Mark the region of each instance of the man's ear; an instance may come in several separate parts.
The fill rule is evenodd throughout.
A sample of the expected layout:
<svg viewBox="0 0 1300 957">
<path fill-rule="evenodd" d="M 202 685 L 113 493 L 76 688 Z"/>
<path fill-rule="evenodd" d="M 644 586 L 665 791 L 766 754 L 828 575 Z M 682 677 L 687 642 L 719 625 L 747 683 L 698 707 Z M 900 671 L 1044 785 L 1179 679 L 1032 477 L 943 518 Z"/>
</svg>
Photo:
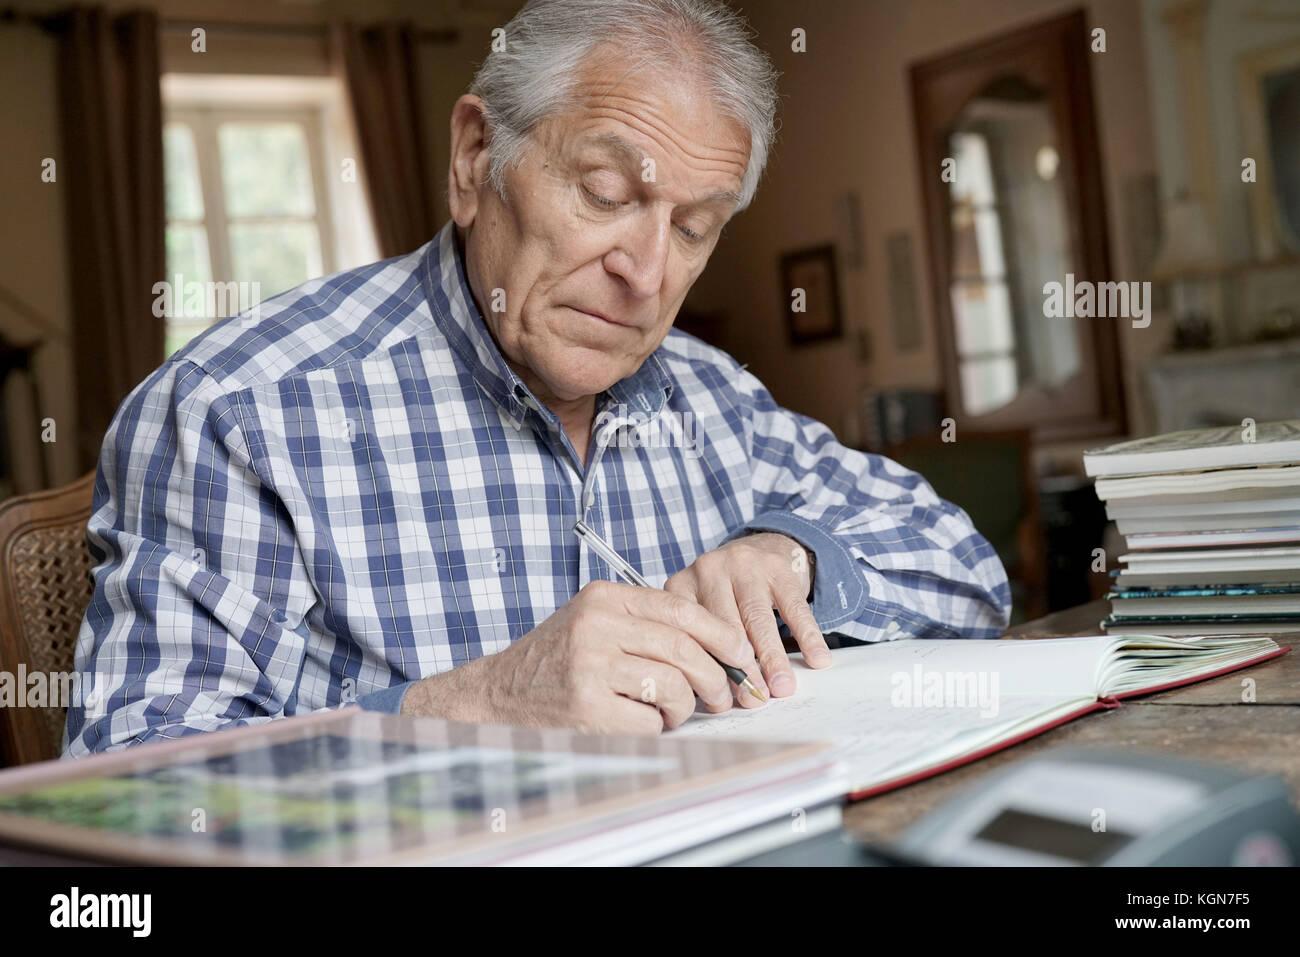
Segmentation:
<svg viewBox="0 0 1300 957">
<path fill-rule="evenodd" d="M 452 111 L 450 125 L 450 158 L 448 174 L 448 204 L 453 219 L 461 228 L 468 228 L 476 218 L 478 203 L 478 190 L 485 184 L 489 160 L 487 152 L 487 128 L 483 101 L 475 95 L 465 93 L 456 102 Z"/>
</svg>

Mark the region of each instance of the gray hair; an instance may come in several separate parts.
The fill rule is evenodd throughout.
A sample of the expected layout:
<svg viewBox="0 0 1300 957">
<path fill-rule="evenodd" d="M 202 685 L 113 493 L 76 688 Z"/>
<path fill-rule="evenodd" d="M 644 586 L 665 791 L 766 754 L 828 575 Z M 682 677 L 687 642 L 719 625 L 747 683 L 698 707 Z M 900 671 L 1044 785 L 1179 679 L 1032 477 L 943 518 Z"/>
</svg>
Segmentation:
<svg viewBox="0 0 1300 957">
<path fill-rule="evenodd" d="M 490 184 L 504 198 L 506 167 L 519 163 L 536 124 L 564 109 L 586 57 L 608 43 L 617 42 L 621 61 L 632 67 L 675 61 L 704 82 L 720 112 L 748 128 L 750 151 L 736 212 L 750 205 L 775 138 L 776 72 L 767 56 L 751 42 L 752 32 L 740 15 L 718 0 L 530 0 L 505 27 L 505 50 L 492 52 L 481 65 L 469 90 L 486 103 Z"/>
</svg>

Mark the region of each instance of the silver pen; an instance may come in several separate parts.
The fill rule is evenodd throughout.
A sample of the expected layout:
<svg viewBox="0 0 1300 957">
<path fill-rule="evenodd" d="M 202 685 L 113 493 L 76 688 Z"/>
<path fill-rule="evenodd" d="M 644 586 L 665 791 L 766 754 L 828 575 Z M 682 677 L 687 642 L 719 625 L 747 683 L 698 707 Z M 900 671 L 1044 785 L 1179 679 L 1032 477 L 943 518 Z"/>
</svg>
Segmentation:
<svg viewBox="0 0 1300 957">
<path fill-rule="evenodd" d="M 572 527 L 576 536 L 611 566 L 618 575 L 630 584 L 648 588 L 653 587 L 621 556 L 588 525 L 580 520 Z M 741 669 L 723 662 L 710 652 L 708 652 L 715 662 L 723 668 L 731 681 L 748 692 L 760 701 L 765 703 L 767 699 Z"/>
</svg>

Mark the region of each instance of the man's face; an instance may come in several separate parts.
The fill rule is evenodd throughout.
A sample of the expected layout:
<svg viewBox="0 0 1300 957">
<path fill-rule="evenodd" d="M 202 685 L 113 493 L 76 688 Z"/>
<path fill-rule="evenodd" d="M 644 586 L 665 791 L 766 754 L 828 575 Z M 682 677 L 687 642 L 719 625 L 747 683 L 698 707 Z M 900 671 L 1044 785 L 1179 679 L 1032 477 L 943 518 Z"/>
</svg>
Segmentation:
<svg viewBox="0 0 1300 957">
<path fill-rule="evenodd" d="M 519 167 L 507 171 L 505 203 L 483 182 L 470 215 L 457 216 L 458 225 L 467 228 L 471 287 L 500 348 L 521 375 L 564 402 L 594 395 L 633 373 L 664 339 L 689 288 L 702 271 L 724 225 L 736 206 L 748 158 L 749 136 L 742 125 L 720 114 L 706 95 L 690 79 L 643 72 L 627 74 L 615 59 L 593 62 L 577 85 L 575 107 L 540 123 Z"/>
</svg>

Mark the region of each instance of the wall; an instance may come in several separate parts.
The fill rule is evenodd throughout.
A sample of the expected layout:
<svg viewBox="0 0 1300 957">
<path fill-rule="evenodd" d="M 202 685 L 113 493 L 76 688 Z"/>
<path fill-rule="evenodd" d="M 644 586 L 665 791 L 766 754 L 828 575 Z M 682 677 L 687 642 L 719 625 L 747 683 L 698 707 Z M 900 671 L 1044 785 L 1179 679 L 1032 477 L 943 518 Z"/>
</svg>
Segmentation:
<svg viewBox="0 0 1300 957">
<path fill-rule="evenodd" d="M 1206 92 L 1210 109 L 1209 121 L 1214 142 L 1215 179 L 1218 185 L 1221 253 L 1230 264 L 1253 259 L 1248 208 L 1240 179 L 1243 135 L 1237 85 L 1237 61 L 1244 54 L 1300 42 L 1300 3 L 1271 0 L 1209 0 L 1205 7 L 1205 34 Z M 1177 86 L 1171 83 L 1154 86 L 1150 92 L 1154 111 L 1159 118 L 1156 137 L 1165 195 L 1170 196 L 1189 185 L 1186 157 L 1185 120 Z M 1142 15 L 1146 30 L 1148 62 L 1153 75 L 1173 76 L 1179 67 L 1169 32 L 1160 15 L 1168 0 L 1142 0 Z"/>
<path fill-rule="evenodd" d="M 1152 73 L 1174 76 L 1181 66 L 1175 31 L 1166 21 L 1168 10 L 1184 11 L 1190 20 L 1200 22 L 1203 83 L 1191 94 L 1200 100 L 1191 106 L 1182 98 L 1185 92 L 1172 83 L 1152 87 L 1153 108 L 1159 120 L 1156 137 L 1165 195 L 1170 196 L 1184 189 L 1204 200 L 1210 220 L 1217 214 L 1218 228 L 1212 231 L 1225 272 L 1225 338 L 1232 342 L 1251 342 L 1270 319 L 1287 315 L 1300 319 L 1300 256 L 1285 251 L 1272 235 L 1272 203 L 1264 171 L 1265 159 L 1247 134 L 1248 118 L 1238 85 L 1241 62 L 1300 57 L 1300 4 L 1292 0 L 1179 0 L 1143 0 L 1142 7 Z M 1242 183 L 1240 166 L 1247 155 L 1259 160 L 1261 177 L 1257 183 Z M 1206 158 L 1209 169 L 1194 168 L 1193 155 Z"/>
<path fill-rule="evenodd" d="M 725 310 L 730 317 L 729 338 L 782 403 L 818 418 L 852 441 L 860 388 L 940 387 L 941 377 L 931 298 L 908 69 L 912 62 L 1076 8 L 1082 4 L 1057 0 L 880 0 L 871 3 L 793 5 L 773 0 L 745 3 L 746 12 L 784 77 L 781 137 L 768 175 L 752 207 L 731 223 L 709 267 L 691 294 L 690 306 L 702 310 Z M 1139 7 L 1128 0 L 1093 0 L 1085 4 L 1090 25 L 1106 27 L 1108 52 L 1093 55 L 1092 74 L 1100 136 L 1114 277 L 1136 280 L 1133 250 L 1125 232 L 1124 187 L 1132 178 L 1155 170 Z M 835 198 L 848 189 L 860 194 L 867 260 L 863 271 L 841 271 L 842 301 L 848 324 L 866 329 L 870 356 L 858 362 L 853 337 L 788 352 L 775 267 L 780 251 L 836 240 Z M 912 234 L 923 342 L 918 350 L 901 354 L 890 341 L 885 237 L 902 229 Z M 1139 404 L 1132 363 L 1163 348 L 1167 324 L 1158 320 L 1145 330 L 1125 329 L 1121 336 L 1130 406 Z M 807 30 L 807 53 L 790 51 L 790 33 L 795 26 Z M 1083 444 L 1059 449 L 1064 462 L 1074 463 Z"/>
<path fill-rule="evenodd" d="M 17 343 L 44 342 L 32 359 L 41 388 L 40 410 L 21 405 L 21 389 L 6 390 L 7 427 L 20 436 L 38 433 L 41 419 L 54 418 L 55 441 L 42 446 L 50 479 L 57 484 L 76 478 L 76 423 L 68 324 L 69 295 L 62 191 L 58 183 L 41 182 L 43 158 L 57 158 L 62 152 L 54 82 L 56 66 L 54 43 L 31 26 L 0 27 L 0 116 L 6 117 L 5 148 L 0 150 L 0 209 L 4 209 L 5 227 L 0 233 L 0 334 Z M 26 480 L 19 488 L 30 487 L 40 474 L 39 462 L 18 462 L 14 470 Z M 36 314 L 35 320 L 23 315 L 27 308 Z M 19 306 L 8 300 L 12 295 L 26 306 Z"/>
<path fill-rule="evenodd" d="M 75 383 L 68 331 L 69 315 L 67 251 L 61 188 L 40 182 L 41 158 L 60 155 L 55 37 L 28 23 L 0 24 L 0 115 L 5 118 L 6 147 L 0 151 L 0 206 L 5 212 L 5 229 L 0 232 L 0 333 L 18 341 L 42 340 L 35 362 L 41 385 L 40 409 L 24 406 L 21 389 L 10 387 L 3 402 L 11 429 L 37 429 L 45 417 L 55 418 L 58 440 L 45 448 L 50 483 L 60 484 L 76 478 L 75 433 Z M 363 23 L 405 18 L 426 29 L 457 28 L 460 37 L 456 43 L 421 43 L 420 60 L 428 169 L 441 197 L 445 192 L 450 106 L 470 82 L 475 62 L 487 51 L 492 27 L 507 23 L 516 3 L 473 0 L 472 4 L 410 0 L 346 0 L 317 5 L 240 0 L 215 5 L 197 0 L 158 0 L 154 3 L 114 0 L 103 5 L 118 9 L 151 7 L 172 26 L 162 33 L 163 71 L 292 74 L 323 74 L 329 70 L 329 47 L 323 36 L 260 30 L 264 26 L 310 27 L 332 19 L 350 18 Z M 213 20 L 249 25 L 244 32 L 210 29 L 204 54 L 191 52 L 187 23 L 202 25 Z M 59 2 L 17 3 L 17 9 L 39 13 L 67 6 Z M 8 301 L 5 291 L 43 318 L 36 323 L 22 316 L 23 307 Z M 20 463 L 24 476 L 40 475 L 35 463 Z"/>
</svg>

